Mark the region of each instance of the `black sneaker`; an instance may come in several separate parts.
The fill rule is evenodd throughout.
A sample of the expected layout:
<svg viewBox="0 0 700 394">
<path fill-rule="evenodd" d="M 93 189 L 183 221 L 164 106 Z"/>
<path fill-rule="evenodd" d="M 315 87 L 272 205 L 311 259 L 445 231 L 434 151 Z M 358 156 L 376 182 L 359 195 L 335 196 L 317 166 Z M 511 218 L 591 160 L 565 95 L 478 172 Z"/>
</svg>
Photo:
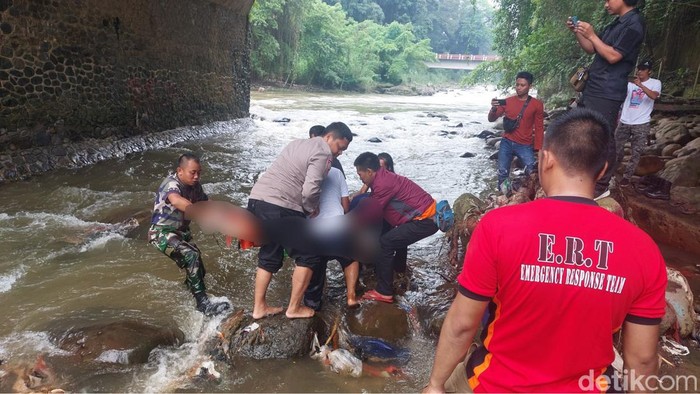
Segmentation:
<svg viewBox="0 0 700 394">
<path fill-rule="evenodd" d="M 209 317 L 213 316 L 218 315 L 227 311 L 232 307 L 227 301 L 219 302 L 212 302 L 204 292 L 194 294 L 197 304 L 196 309 L 200 312 Z"/>
</svg>

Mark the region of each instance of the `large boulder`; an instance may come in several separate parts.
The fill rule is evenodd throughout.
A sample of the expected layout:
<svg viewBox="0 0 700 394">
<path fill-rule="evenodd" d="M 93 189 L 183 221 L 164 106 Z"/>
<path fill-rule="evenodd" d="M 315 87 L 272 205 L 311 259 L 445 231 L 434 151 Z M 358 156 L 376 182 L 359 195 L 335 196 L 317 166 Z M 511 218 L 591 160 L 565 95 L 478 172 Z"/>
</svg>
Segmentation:
<svg viewBox="0 0 700 394">
<path fill-rule="evenodd" d="M 673 120 L 667 119 L 661 119 L 655 129 L 655 134 L 657 143 L 666 144 L 677 143 L 682 145 L 688 142 L 691 137 L 687 128 L 683 124 Z"/>
<path fill-rule="evenodd" d="M 178 328 L 158 327 L 142 322 L 133 320 L 126 320 L 109 323 L 102 323 L 73 328 L 61 334 L 52 336 L 58 347 L 78 357 L 83 361 L 90 361 L 95 360 L 105 362 L 124 364 L 134 364 L 147 362 L 150 351 L 159 346 L 176 346 L 184 341 L 184 334 Z"/>
<path fill-rule="evenodd" d="M 659 156 L 646 155 L 641 157 L 636 169 L 635 170 L 635 175 L 642 176 L 654 174 L 663 169 L 664 169 L 665 163 Z"/>
<path fill-rule="evenodd" d="M 671 144 L 664 147 L 661 152 L 661 155 L 666 157 L 671 156 L 677 151 L 683 147 L 679 144 Z"/>
<path fill-rule="evenodd" d="M 700 151 L 700 138 L 695 138 L 694 140 L 690 142 L 680 149 L 675 152 L 675 156 L 678 157 L 686 156 L 694 153 Z"/>
<path fill-rule="evenodd" d="M 670 196 L 672 203 L 683 206 L 687 207 L 691 207 L 696 210 L 700 211 L 700 186 L 696 187 L 675 186 L 671 188 Z"/>
<path fill-rule="evenodd" d="M 455 215 L 455 221 L 464 220 L 468 214 L 476 212 L 483 212 L 485 205 L 479 198 L 470 193 L 464 193 L 455 200 L 452 205 L 453 211 Z"/>
<path fill-rule="evenodd" d="M 325 325 L 318 316 L 308 319 L 289 319 L 283 314 L 274 315 L 263 319 L 255 320 L 249 315 L 244 314 L 241 309 L 222 323 L 219 329 L 223 337 L 223 351 L 228 358 L 242 357 L 260 360 L 265 359 L 282 359 L 304 357 L 310 352 L 314 332 L 321 332 L 325 330 Z"/>
<path fill-rule="evenodd" d="M 677 158 L 667 162 L 664 170 L 660 174 L 661 177 L 673 183 L 674 186 L 682 186 L 691 187 L 700 186 L 700 152 L 696 152 L 687 156 Z"/>
<path fill-rule="evenodd" d="M 611 212 L 622 218 L 625 217 L 623 208 L 616 200 L 611 197 L 606 197 L 596 201 L 598 205 Z"/>
</svg>

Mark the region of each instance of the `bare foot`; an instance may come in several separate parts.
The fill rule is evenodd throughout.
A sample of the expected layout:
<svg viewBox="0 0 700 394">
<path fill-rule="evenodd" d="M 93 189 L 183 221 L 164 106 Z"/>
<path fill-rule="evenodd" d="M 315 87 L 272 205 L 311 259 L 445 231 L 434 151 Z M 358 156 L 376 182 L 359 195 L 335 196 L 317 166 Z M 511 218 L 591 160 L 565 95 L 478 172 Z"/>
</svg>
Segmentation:
<svg viewBox="0 0 700 394">
<path fill-rule="evenodd" d="M 254 309 L 253 314 L 253 318 L 257 320 L 266 317 L 278 314 L 282 312 L 284 308 L 280 307 L 276 307 L 264 306 L 266 307 L 261 307 L 258 309 Z"/>
<path fill-rule="evenodd" d="M 348 296 L 347 299 L 347 306 L 350 308 L 354 308 L 358 306 L 359 304 L 359 303 L 356 298 L 357 297 L 352 297 Z"/>
<path fill-rule="evenodd" d="M 302 318 L 310 318 L 314 316 L 315 312 L 312 308 L 307 307 L 301 304 L 298 308 L 290 309 L 288 307 L 286 314 L 287 318 L 291 319 Z"/>
</svg>

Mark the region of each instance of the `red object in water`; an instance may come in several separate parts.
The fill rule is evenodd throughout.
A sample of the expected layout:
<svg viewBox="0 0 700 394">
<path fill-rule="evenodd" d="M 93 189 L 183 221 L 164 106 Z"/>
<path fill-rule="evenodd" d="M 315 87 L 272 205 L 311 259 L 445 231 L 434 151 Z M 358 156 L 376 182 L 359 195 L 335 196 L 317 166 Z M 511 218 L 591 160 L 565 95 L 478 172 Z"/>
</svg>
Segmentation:
<svg viewBox="0 0 700 394">
<path fill-rule="evenodd" d="M 244 250 L 257 246 L 254 242 L 242 239 L 240 239 L 239 242 L 239 248 L 240 250 Z"/>
</svg>

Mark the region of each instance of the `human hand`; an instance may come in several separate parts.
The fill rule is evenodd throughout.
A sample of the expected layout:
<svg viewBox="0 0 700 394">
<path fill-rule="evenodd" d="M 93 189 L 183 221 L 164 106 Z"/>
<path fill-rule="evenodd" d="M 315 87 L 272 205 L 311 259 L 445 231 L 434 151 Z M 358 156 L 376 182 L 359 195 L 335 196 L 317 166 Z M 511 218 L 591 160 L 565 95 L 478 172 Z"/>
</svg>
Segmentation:
<svg viewBox="0 0 700 394">
<path fill-rule="evenodd" d="M 497 98 L 493 98 L 491 101 L 492 110 L 496 110 L 499 105 L 500 105 L 498 100 Z"/>
<path fill-rule="evenodd" d="M 577 34 L 579 34 L 585 38 L 590 39 L 594 34 L 595 36 L 595 31 L 592 26 L 592 25 L 586 22 L 580 21 L 579 22 L 575 24 L 573 31 Z"/>
<path fill-rule="evenodd" d="M 631 82 L 636 85 L 636 86 L 641 87 L 642 85 L 641 79 L 637 76 L 635 76 L 633 80 Z"/>
<path fill-rule="evenodd" d="M 566 24 L 570 31 L 575 32 L 575 28 L 578 21 L 575 22 L 572 18 L 573 17 L 568 17 L 566 23 Z"/>
</svg>

